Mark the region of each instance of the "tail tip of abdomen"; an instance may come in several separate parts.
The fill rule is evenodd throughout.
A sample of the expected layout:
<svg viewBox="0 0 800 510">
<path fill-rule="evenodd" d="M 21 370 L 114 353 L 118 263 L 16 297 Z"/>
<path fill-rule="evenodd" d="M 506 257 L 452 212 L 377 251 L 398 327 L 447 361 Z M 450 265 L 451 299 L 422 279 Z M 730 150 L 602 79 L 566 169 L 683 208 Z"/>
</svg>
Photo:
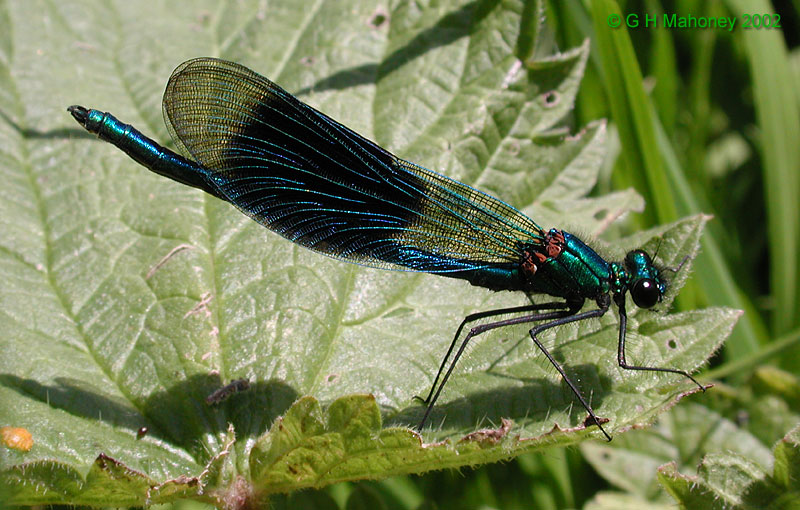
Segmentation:
<svg viewBox="0 0 800 510">
<path fill-rule="evenodd" d="M 82 106 L 76 105 L 72 105 L 67 108 L 67 110 L 73 117 L 78 123 L 85 127 L 86 123 L 88 119 L 89 110 Z"/>
</svg>

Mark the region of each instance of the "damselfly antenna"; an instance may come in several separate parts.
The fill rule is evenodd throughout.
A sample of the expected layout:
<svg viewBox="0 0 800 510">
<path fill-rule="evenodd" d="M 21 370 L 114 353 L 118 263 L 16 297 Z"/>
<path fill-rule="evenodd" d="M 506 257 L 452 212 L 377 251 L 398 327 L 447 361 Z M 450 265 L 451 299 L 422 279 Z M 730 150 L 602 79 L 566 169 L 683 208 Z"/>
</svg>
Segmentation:
<svg viewBox="0 0 800 510">
<path fill-rule="evenodd" d="M 682 260 L 680 264 L 676 267 L 665 267 L 662 269 L 667 270 L 668 270 L 674 273 L 678 273 L 690 257 L 689 255 L 686 255 Z"/>
</svg>

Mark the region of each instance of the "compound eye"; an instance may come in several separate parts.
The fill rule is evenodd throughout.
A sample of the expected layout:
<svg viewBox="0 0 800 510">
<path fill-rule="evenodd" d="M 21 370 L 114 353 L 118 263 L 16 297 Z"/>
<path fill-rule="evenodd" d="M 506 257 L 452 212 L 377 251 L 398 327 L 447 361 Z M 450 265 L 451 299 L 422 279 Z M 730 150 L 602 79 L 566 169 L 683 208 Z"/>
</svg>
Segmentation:
<svg viewBox="0 0 800 510">
<path fill-rule="evenodd" d="M 631 290 L 631 294 L 634 302 L 638 307 L 646 309 L 651 308 L 661 300 L 661 292 L 653 279 L 644 278 L 637 281 Z"/>
</svg>

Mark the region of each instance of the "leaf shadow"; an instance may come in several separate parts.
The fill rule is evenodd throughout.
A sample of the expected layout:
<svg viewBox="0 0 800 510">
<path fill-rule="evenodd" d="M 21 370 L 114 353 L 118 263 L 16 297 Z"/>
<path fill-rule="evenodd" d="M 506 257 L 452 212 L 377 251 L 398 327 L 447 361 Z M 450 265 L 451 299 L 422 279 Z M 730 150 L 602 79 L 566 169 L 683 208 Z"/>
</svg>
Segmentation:
<svg viewBox="0 0 800 510">
<path fill-rule="evenodd" d="M 29 128 L 23 128 L 3 111 L 0 109 L 0 118 L 8 124 L 25 139 L 96 139 L 96 136 L 79 127 L 64 128 L 60 128 L 43 131 Z"/>
<path fill-rule="evenodd" d="M 428 427 L 441 428 L 448 431 L 472 432 L 480 428 L 498 426 L 503 418 L 510 419 L 518 425 L 527 425 L 543 422 L 547 431 L 557 424 L 562 428 L 579 426 L 588 415 L 568 386 L 561 377 L 556 381 L 545 377 L 523 378 L 495 372 L 493 376 L 514 381 L 518 385 L 478 392 L 435 406 L 428 419 Z M 599 408 L 609 392 L 602 389 L 611 387 L 611 379 L 597 371 L 596 365 L 585 364 L 565 367 L 567 373 L 593 408 Z M 415 428 L 424 414 L 425 405 L 410 406 L 392 414 L 385 413 L 384 426 L 410 426 Z M 557 423 L 549 418 L 555 408 L 556 413 L 568 408 L 569 423 Z"/>
<path fill-rule="evenodd" d="M 297 90 L 293 93 L 298 96 L 313 92 L 318 92 L 328 90 L 340 90 L 378 82 L 384 77 L 394 72 L 409 62 L 421 56 L 432 49 L 450 44 L 459 39 L 471 35 L 474 26 L 491 13 L 491 8 L 480 6 L 478 0 L 474 0 L 459 8 L 442 16 L 434 25 L 420 32 L 405 45 L 395 50 L 378 64 L 366 64 L 345 69 L 317 81 L 314 85 Z"/>
<path fill-rule="evenodd" d="M 217 374 L 197 374 L 162 391 L 153 392 L 140 403 L 124 397 L 99 393 L 96 387 L 77 379 L 59 377 L 51 385 L 9 374 L 0 374 L 0 385 L 13 390 L 26 398 L 38 401 L 78 418 L 98 421 L 115 428 L 124 429 L 133 437 L 141 437 L 140 431 L 147 430 L 146 435 L 184 449 L 200 461 L 205 461 L 210 456 L 207 438 L 224 436 L 229 424 L 233 424 L 238 439 L 256 437 L 266 432 L 277 417 L 282 415 L 298 397 L 297 392 L 283 381 L 271 380 L 251 384 L 248 390 L 234 394 L 219 404 L 208 404 L 205 399 L 210 394 L 224 385 Z"/>
<path fill-rule="evenodd" d="M 222 438 L 229 425 L 233 425 L 237 440 L 259 436 L 267 431 L 276 418 L 284 413 L 298 397 L 298 393 L 283 381 L 275 379 L 253 383 L 245 390 L 233 393 L 230 397 L 217 404 L 210 404 L 205 400 L 208 396 L 225 385 L 217 373 L 197 374 L 175 384 L 166 390 L 150 394 L 143 408 L 143 412 L 156 426 L 155 433 L 174 444 L 184 447 L 198 458 L 207 459 L 208 449 L 201 444 L 210 434 Z"/>
</svg>

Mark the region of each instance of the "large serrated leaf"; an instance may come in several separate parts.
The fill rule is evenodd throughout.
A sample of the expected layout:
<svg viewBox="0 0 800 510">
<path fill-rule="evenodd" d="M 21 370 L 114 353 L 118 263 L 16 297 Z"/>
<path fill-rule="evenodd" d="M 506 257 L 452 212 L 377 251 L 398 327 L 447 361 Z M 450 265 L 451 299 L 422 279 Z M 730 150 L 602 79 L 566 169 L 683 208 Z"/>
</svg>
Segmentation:
<svg viewBox="0 0 800 510">
<path fill-rule="evenodd" d="M 683 508 L 736 509 L 743 510 L 761 508 L 788 509 L 797 508 L 800 503 L 800 493 L 797 482 L 797 462 L 800 458 L 800 428 L 794 428 L 774 447 L 774 468 L 770 474 L 768 467 L 762 466 L 747 457 L 731 453 L 706 455 L 697 470 L 697 475 L 684 475 L 678 472 L 674 463 L 667 464 L 659 469 L 659 480 Z"/>
<path fill-rule="evenodd" d="M 546 226 L 573 227 L 589 241 L 614 219 L 642 203 L 632 192 L 586 199 L 604 157 L 604 125 L 595 123 L 573 137 L 560 127 L 581 79 L 589 45 L 536 61 L 521 53 L 538 31 L 536 5 L 519 1 L 441 2 L 431 9 L 404 3 L 382 17 L 372 2 L 272 2 L 265 6 L 172 1 L 142 9 L 134 2 L 85 3 L 69 1 L 0 3 L 10 27 L 1 46 L 11 55 L 0 63 L 0 274 L 4 283 L 0 289 L 0 417 L 5 425 L 28 429 L 35 441 L 30 451 L 0 445 L 0 497 L 13 504 L 143 505 L 187 497 L 231 507 L 272 493 L 354 479 L 486 463 L 555 444 L 568 444 L 600 433 L 583 425 L 585 414 L 554 370 L 528 340 L 526 326 L 506 328 L 479 337 L 456 370 L 422 437 L 406 427 L 418 423 L 423 410 L 411 397 L 426 393 L 456 325 L 469 312 L 528 303 L 524 296 L 490 292 L 436 276 L 385 272 L 344 264 L 298 248 L 263 229 L 222 202 L 148 173 L 110 146 L 88 138 L 63 110 L 75 102 L 109 110 L 163 142 L 167 134 L 160 116 L 160 92 L 172 68 L 189 57 L 211 55 L 240 61 L 296 92 L 313 105 L 409 159 L 488 190 L 524 210 Z M 625 373 L 616 364 L 617 318 L 610 312 L 605 318 L 551 331 L 542 337 L 614 433 L 649 423 L 693 387 L 675 375 Z M 717 349 L 736 320 L 736 312 L 717 309 L 672 315 L 630 311 L 628 359 L 694 370 Z M 695 252 L 705 218 L 698 216 L 609 244 L 595 243 L 604 254 L 617 259 L 632 247 L 659 248 L 659 262 L 674 266 Z M 249 378 L 251 389 L 213 407 L 204 398 L 230 379 Z M 689 264 L 674 278 L 673 295 L 681 286 Z M 46 28 L 29 28 L 31 19 L 46 19 Z"/>
<path fill-rule="evenodd" d="M 701 459 L 702 452 L 727 452 L 739 454 L 765 466 L 772 462 L 769 450 L 754 437 L 720 415 L 694 402 L 683 405 L 663 417 L 655 427 L 625 435 L 612 444 L 584 443 L 581 448 L 586 458 L 601 475 L 614 485 L 628 493 L 658 501 L 670 501 L 656 480 L 657 468 L 671 461 L 675 463 L 675 468 L 683 473 L 693 473 Z"/>
</svg>

